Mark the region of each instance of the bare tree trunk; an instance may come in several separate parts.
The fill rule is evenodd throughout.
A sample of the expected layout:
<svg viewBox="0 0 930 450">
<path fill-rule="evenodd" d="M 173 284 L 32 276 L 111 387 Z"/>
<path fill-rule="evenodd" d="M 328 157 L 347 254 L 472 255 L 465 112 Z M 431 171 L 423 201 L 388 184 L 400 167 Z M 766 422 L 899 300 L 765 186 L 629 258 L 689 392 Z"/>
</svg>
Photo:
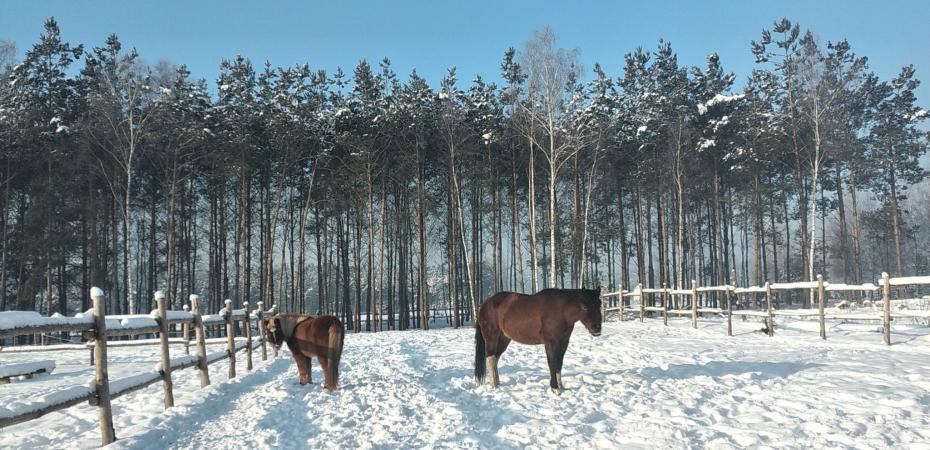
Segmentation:
<svg viewBox="0 0 930 450">
<path fill-rule="evenodd" d="M 557 167 L 552 155 L 550 155 L 549 199 L 549 224 L 550 246 L 550 279 L 549 287 L 553 288 L 557 287 L 556 278 L 557 267 L 556 262 L 557 247 L 556 240 L 557 217 L 555 212 L 556 208 L 556 199 Z M 553 138 L 550 135 L 550 140 Z"/>
<path fill-rule="evenodd" d="M 489 182 L 491 190 L 492 234 L 492 286 L 492 292 L 503 291 L 503 283 L 501 245 L 500 200 L 500 191 L 498 181 L 498 173 L 497 166 L 492 159 L 490 145 L 486 145 L 488 156 L 488 164 L 491 168 L 489 175 Z"/>
<path fill-rule="evenodd" d="M 297 295 L 299 299 L 299 304 L 297 312 L 302 313 L 306 312 L 305 298 L 307 295 L 307 289 L 305 285 L 305 276 L 306 230 L 311 208 L 312 193 L 314 187 L 315 177 L 319 163 L 315 160 L 311 162 L 313 166 L 307 191 L 304 195 L 304 199 L 302 207 L 299 228 L 299 235 L 298 278 L 299 278 Z"/>
<path fill-rule="evenodd" d="M 361 224 L 361 211 L 357 211 L 355 215 L 355 243 L 354 241 L 355 279 L 356 283 L 355 290 L 355 302 L 353 326 L 355 332 L 361 332 L 361 299 L 362 295 L 361 290 Z"/>
<path fill-rule="evenodd" d="M 536 209 L 535 176 L 535 160 L 534 145 L 532 140 L 529 141 L 529 157 L 528 168 L 529 172 L 528 189 L 528 208 L 530 232 L 531 284 L 532 292 L 537 292 L 538 288 L 537 279 L 538 281 L 537 272 L 538 263 L 537 256 L 537 246 L 536 241 L 537 237 L 536 226 Z"/>
<path fill-rule="evenodd" d="M 477 308 L 475 298 L 475 281 L 473 276 L 472 263 L 469 258 L 469 250 L 465 236 L 464 213 L 461 198 L 461 190 L 458 182 L 457 171 L 454 165 L 452 169 L 453 189 L 459 222 L 461 241 L 463 251 L 462 255 L 465 263 L 465 271 L 467 276 L 469 291 L 468 289 L 471 306 L 471 317 L 474 322 L 477 318 Z"/>
<path fill-rule="evenodd" d="M 177 177 L 177 161 L 174 157 L 172 161 L 169 185 L 168 205 L 166 229 L 166 263 L 165 290 L 168 294 L 170 303 L 174 303 L 176 296 L 174 289 L 174 258 L 175 218 L 176 214 L 175 209 L 176 205 Z"/>
<path fill-rule="evenodd" d="M 790 265 L 790 257 L 791 255 L 790 250 L 791 246 L 790 231 L 790 223 L 788 211 L 788 200 L 786 194 L 783 198 L 783 212 L 785 231 L 785 238 L 784 245 L 785 243 L 784 271 L 783 278 L 786 280 L 790 280 L 791 276 Z M 802 228 L 801 234 L 803 237 L 804 233 Z"/>
<path fill-rule="evenodd" d="M 889 187 L 891 195 L 892 219 L 895 248 L 896 277 L 903 276 L 903 270 L 901 244 L 901 234 L 900 230 L 898 200 L 895 175 L 895 169 L 892 162 L 891 173 L 891 177 Z"/>
<path fill-rule="evenodd" d="M 838 210 L 840 233 L 840 252 L 843 265 L 843 279 L 845 283 L 850 283 L 850 272 L 848 228 L 846 216 L 842 175 L 842 169 L 840 160 L 838 158 L 834 160 L 837 203 Z"/>
<path fill-rule="evenodd" d="M 635 228 L 637 251 L 636 250 L 638 283 L 645 283 L 646 279 L 644 250 L 643 233 L 643 216 L 641 202 L 642 204 L 640 187 L 637 184 L 635 191 L 635 204 L 634 209 L 635 219 Z"/>
<path fill-rule="evenodd" d="M 816 239 L 817 223 L 816 217 L 817 207 L 816 195 L 817 191 L 820 172 L 821 154 L 820 115 L 819 109 L 815 109 L 814 130 L 814 145 L 815 153 L 811 171 L 811 186 L 809 198 L 810 212 L 808 219 L 810 222 L 810 237 L 808 241 L 809 251 L 807 260 L 808 266 L 808 281 L 814 281 Z M 814 290 L 809 290 L 809 294 L 806 298 L 804 305 L 805 308 L 810 308 L 814 302 Z M 814 95 L 815 103 L 815 108 L 820 108 L 816 102 L 817 97 Z"/>
<path fill-rule="evenodd" d="M 424 172 L 425 168 L 420 164 L 418 159 L 417 194 L 418 252 L 418 303 L 420 314 L 421 329 L 429 330 L 429 320 L 427 270 L 426 252 L 427 248 L 426 236 L 425 187 L 425 176 Z M 420 149 L 417 143 L 418 154 Z"/>
<path fill-rule="evenodd" d="M 457 268 L 458 263 L 457 254 L 458 241 L 456 213 L 457 215 L 457 199 L 455 193 L 454 168 L 450 165 L 450 187 L 448 197 L 449 241 L 448 239 L 449 251 L 450 275 L 450 299 L 452 319 L 452 326 L 457 329 L 460 325 L 458 312 L 459 304 L 459 298 L 457 290 L 457 281 L 458 277 Z"/>
<path fill-rule="evenodd" d="M 774 197 L 770 197 L 770 227 L 772 235 L 772 249 L 773 263 L 772 265 L 774 274 L 774 280 L 779 282 L 779 275 L 778 252 L 777 243 L 778 245 L 775 215 L 776 217 L 776 206 Z"/>
<path fill-rule="evenodd" d="M 366 308 L 366 331 L 377 330 L 377 324 L 373 325 L 373 313 L 372 315 L 374 288 L 374 257 L 376 234 L 376 230 L 374 222 L 374 209 L 373 182 L 371 172 L 371 165 L 367 171 L 368 203 L 368 238 L 367 273 Z"/>
<path fill-rule="evenodd" d="M 684 288 L 686 278 L 684 250 L 685 244 L 684 215 L 684 195 L 683 164 L 680 147 L 681 147 L 679 138 L 679 147 L 678 156 L 676 159 L 676 170 L 677 210 L 678 217 L 677 228 L 677 247 L 679 256 L 678 277 L 679 282 L 678 287 L 680 289 Z"/>
<path fill-rule="evenodd" d="M 724 238 L 725 231 L 723 226 L 720 196 L 721 196 L 720 187 L 721 182 L 719 173 L 717 168 L 715 167 L 713 178 L 713 196 L 714 218 L 714 239 L 716 246 L 716 259 L 715 257 L 717 283 L 726 283 L 728 274 L 725 273 L 726 267 L 725 261 L 727 260 Z"/>
<path fill-rule="evenodd" d="M 319 205 L 315 205 L 314 235 L 316 243 L 317 282 L 317 296 L 318 302 L 316 312 L 317 315 L 322 315 L 324 311 L 324 302 L 327 297 L 325 295 L 325 289 L 326 279 L 324 275 L 324 255 L 326 251 L 326 246 L 321 236 L 321 224 L 322 218 Z"/>
<path fill-rule="evenodd" d="M 109 230 L 111 235 L 110 238 L 110 257 L 108 261 L 112 269 L 112 286 L 111 305 L 115 314 L 119 314 L 123 313 L 122 303 L 120 300 L 122 297 L 119 267 L 120 252 L 119 241 L 119 231 L 120 229 L 119 222 L 121 215 L 117 213 L 118 205 L 118 199 L 114 196 L 110 204 Z"/>
<path fill-rule="evenodd" d="M 45 250 L 46 276 L 46 292 L 47 308 L 46 312 L 50 317 L 53 313 L 52 270 L 52 234 L 54 203 L 52 196 L 53 188 L 53 180 L 52 158 L 49 158 L 47 168 L 47 191 L 46 195 L 47 201 L 46 207 Z M 48 337 L 43 337 L 43 344 L 48 344 Z"/>
<path fill-rule="evenodd" d="M 0 311 L 6 310 L 7 300 L 7 269 L 6 265 L 9 239 L 8 238 L 8 233 L 9 213 L 11 208 L 10 193 L 10 168 L 11 162 L 8 157 L 5 166 L 4 201 L 3 214 L 1 219 L 2 223 L 2 247 L 0 247 Z M 87 290 L 82 287 L 82 292 Z M 92 207 L 91 214 L 94 214 Z M 84 307 L 82 311 L 87 310 Z"/>
<path fill-rule="evenodd" d="M 578 164 L 579 159 L 577 153 L 572 159 L 573 164 L 572 177 L 572 215 L 570 233 L 571 246 L 570 277 L 570 282 L 573 287 L 578 288 L 582 285 L 581 277 L 581 261 L 583 258 L 580 253 L 581 247 L 581 204 L 580 184 Z"/>
<path fill-rule="evenodd" d="M 854 172 L 850 174 L 850 183 L 849 188 L 852 211 L 852 232 L 853 238 L 852 242 L 854 263 L 853 272 L 853 282 L 858 284 L 862 281 L 861 248 L 861 238 L 859 221 L 858 217 L 857 196 L 856 175 Z"/>
<path fill-rule="evenodd" d="M 628 288 L 630 287 L 629 269 L 629 253 L 627 235 L 627 230 L 625 220 L 625 212 L 623 200 L 624 190 L 623 192 L 622 186 L 618 186 L 617 203 L 620 233 L 620 264 L 621 280 L 622 286 Z"/>
<path fill-rule="evenodd" d="M 759 181 L 759 177 L 758 173 L 753 173 L 753 191 L 752 196 L 754 249 L 754 285 L 761 285 L 762 281 L 765 277 L 762 266 L 762 257 L 764 245 L 763 240 L 763 228 L 761 208 L 761 204 Z"/>
<path fill-rule="evenodd" d="M 656 287 L 654 274 L 655 275 L 653 260 L 653 237 L 652 214 L 652 204 L 648 195 L 644 196 L 646 204 L 645 218 L 646 222 L 645 227 L 645 247 L 647 259 L 648 273 L 648 287 Z"/>
<path fill-rule="evenodd" d="M 588 222 L 591 199 L 591 195 L 595 185 L 595 173 L 599 156 L 595 153 L 589 175 L 587 178 L 587 187 L 584 200 L 583 221 L 581 229 L 582 234 L 580 248 L 581 259 L 580 266 L 580 282 L 577 287 L 581 288 L 585 288 L 585 279 L 587 272 L 587 257 L 586 246 L 588 235 Z M 598 152 L 597 147 L 594 152 Z"/>
<path fill-rule="evenodd" d="M 517 191 L 516 154 L 514 149 L 513 155 L 512 170 L 512 206 L 513 232 L 514 236 L 513 243 L 514 248 L 513 253 L 515 260 L 516 269 L 519 276 L 519 289 L 515 289 L 519 292 L 525 291 L 524 263 L 522 253 L 522 233 L 520 217 L 520 211 Z"/>
<path fill-rule="evenodd" d="M 386 201 L 385 180 L 382 176 L 381 184 L 380 239 L 378 275 L 379 281 L 379 304 L 377 317 L 378 325 L 378 331 L 383 330 L 383 321 L 382 317 L 384 309 L 384 261 L 385 257 L 384 253 L 386 245 L 386 236 L 385 232 L 387 219 L 386 212 Z M 392 319 L 389 319 L 389 323 L 392 323 Z"/>
</svg>

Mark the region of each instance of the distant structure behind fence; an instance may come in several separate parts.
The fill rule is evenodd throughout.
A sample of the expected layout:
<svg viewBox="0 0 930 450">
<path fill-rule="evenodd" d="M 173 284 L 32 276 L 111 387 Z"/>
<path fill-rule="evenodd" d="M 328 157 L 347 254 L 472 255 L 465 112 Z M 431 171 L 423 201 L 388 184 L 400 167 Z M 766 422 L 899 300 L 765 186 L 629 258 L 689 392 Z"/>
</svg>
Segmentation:
<svg viewBox="0 0 930 450">
<path fill-rule="evenodd" d="M 780 283 L 766 283 L 762 286 L 738 287 L 728 285 L 701 287 L 692 279 L 691 289 L 647 288 L 639 284 L 631 292 L 623 289 L 602 294 L 605 313 L 617 311 L 621 321 L 631 314 L 639 316 L 640 321 L 644 321 L 649 314 L 659 316 L 667 326 L 669 316 L 690 316 L 692 328 L 697 328 L 699 317 L 705 314 L 726 316 L 727 334 L 732 336 L 732 316 L 761 317 L 766 322 L 765 332 L 770 336 L 774 335 L 775 317 L 818 318 L 820 337 L 826 339 L 826 321 L 881 321 L 884 343 L 891 345 L 891 323 L 893 319 L 930 319 L 930 311 L 918 299 L 918 309 L 912 309 L 907 300 L 897 300 L 897 306 L 893 308 L 892 291 L 910 287 L 930 285 L 930 276 L 900 277 L 893 278 L 884 272 L 876 285 L 869 283 L 860 285 L 832 284 L 825 281 L 820 274 L 815 281 Z M 872 308 L 859 310 L 849 300 L 840 301 L 833 310 L 827 311 L 827 298 L 830 292 L 855 293 L 880 296 L 880 312 Z M 812 308 L 780 308 L 775 298 L 780 293 L 787 293 L 793 291 L 803 291 L 813 297 Z M 755 302 L 741 301 L 749 296 L 757 297 Z M 743 308 L 743 306 L 756 306 L 756 308 Z M 874 304 L 871 299 L 867 299 L 868 304 Z"/>
</svg>

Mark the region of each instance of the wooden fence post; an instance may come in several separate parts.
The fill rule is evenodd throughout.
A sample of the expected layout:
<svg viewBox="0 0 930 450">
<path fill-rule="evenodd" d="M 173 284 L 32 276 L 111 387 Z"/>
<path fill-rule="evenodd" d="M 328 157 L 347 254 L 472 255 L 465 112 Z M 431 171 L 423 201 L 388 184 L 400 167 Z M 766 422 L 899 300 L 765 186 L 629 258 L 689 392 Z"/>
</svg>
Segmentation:
<svg viewBox="0 0 930 450">
<path fill-rule="evenodd" d="M 227 336 L 227 350 L 229 362 L 228 378 L 231 379 L 236 377 L 236 360 L 234 326 L 232 304 L 231 300 L 227 299 L 225 301 L 225 316 Z"/>
<path fill-rule="evenodd" d="M 189 355 L 190 353 L 189 349 L 190 337 L 190 327 L 191 323 L 187 321 L 182 323 L 182 336 L 185 355 Z M 183 311 L 189 313 L 190 309 L 188 305 L 183 305 Z"/>
<path fill-rule="evenodd" d="M 620 321 L 623 321 L 623 287 L 622 283 L 618 285 L 618 290 L 619 294 L 616 298 L 619 302 L 618 306 L 619 306 L 621 310 L 621 314 Z"/>
<path fill-rule="evenodd" d="M 98 408 L 102 446 L 108 445 L 116 440 L 113 422 L 107 365 L 107 339 L 103 292 L 100 288 L 92 287 L 91 294 L 93 305 L 95 348 L 95 394 L 94 401 Z"/>
<path fill-rule="evenodd" d="M 265 334 L 265 323 L 263 305 L 261 301 L 257 303 L 258 309 L 257 307 L 258 312 L 257 316 L 258 324 L 258 330 L 260 335 L 261 341 L 261 349 L 262 361 L 267 361 L 267 352 Z"/>
<path fill-rule="evenodd" d="M 250 371 L 253 369 L 252 352 L 252 343 L 251 326 L 249 306 L 249 302 L 244 302 L 243 305 L 245 309 L 245 319 L 244 317 L 246 344 L 246 355 L 247 353 L 246 366 L 247 370 Z"/>
<path fill-rule="evenodd" d="M 883 304 L 883 338 L 886 345 L 891 345 L 890 326 L 890 282 L 888 273 L 884 272 L 882 274 Z"/>
<path fill-rule="evenodd" d="M 619 302 L 617 303 L 612 303 L 613 308 L 614 307 L 621 308 L 621 310 L 622 310 L 623 302 L 623 294 L 624 290 L 622 284 L 619 284 L 617 292 L 618 292 L 618 296 L 614 298 L 613 302 Z M 622 315 L 622 311 L 621 311 L 621 315 L 620 319 L 622 322 L 623 318 Z"/>
<path fill-rule="evenodd" d="M 773 314 L 771 294 L 772 293 L 770 283 L 766 281 L 765 285 L 767 306 L 768 319 L 767 330 L 770 337 L 774 335 L 774 329 Z"/>
<path fill-rule="evenodd" d="M 692 279 L 692 290 L 691 294 L 692 298 L 692 328 L 697 328 L 697 317 L 698 313 L 697 311 L 698 307 L 697 303 L 699 298 L 697 288 L 697 281 Z"/>
<path fill-rule="evenodd" d="M 161 376 L 163 381 L 164 395 L 164 404 L 166 409 L 174 406 L 173 389 L 173 385 L 171 375 L 171 368 L 168 335 L 168 327 L 165 294 L 161 291 L 155 292 L 155 298 L 158 314 L 159 335 L 161 355 Z"/>
<path fill-rule="evenodd" d="M 201 387 L 210 386 L 210 381 L 208 369 L 208 364 L 206 356 L 205 336 L 205 332 L 201 314 L 200 314 L 198 302 L 199 297 L 192 293 L 189 298 L 193 317 L 193 324 L 195 332 L 195 339 L 196 351 L 198 362 L 199 375 Z"/>
<path fill-rule="evenodd" d="M 642 283 L 638 283 L 636 290 L 640 303 L 640 317 L 641 323 L 644 322 L 645 310 L 645 296 L 643 290 Z"/>
<path fill-rule="evenodd" d="M 822 339 L 826 340 L 825 315 L 825 287 L 823 278 L 822 274 L 818 274 L 817 277 L 818 303 L 818 308 L 820 335 Z"/>
<path fill-rule="evenodd" d="M 668 312 L 669 294 L 668 289 L 666 283 L 663 283 L 662 300 L 663 318 L 663 322 L 666 327 L 668 324 Z"/>
<path fill-rule="evenodd" d="M 727 335 L 732 337 L 732 305 L 729 286 L 725 286 L 724 296 L 724 300 L 726 304 L 727 318 Z"/>
</svg>

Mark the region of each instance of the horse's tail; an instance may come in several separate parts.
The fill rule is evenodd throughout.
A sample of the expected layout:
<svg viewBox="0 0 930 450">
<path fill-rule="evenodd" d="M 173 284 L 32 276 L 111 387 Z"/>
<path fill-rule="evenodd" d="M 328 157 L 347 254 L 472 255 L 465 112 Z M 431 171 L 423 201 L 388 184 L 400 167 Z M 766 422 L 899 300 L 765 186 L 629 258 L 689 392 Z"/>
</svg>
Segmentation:
<svg viewBox="0 0 930 450">
<path fill-rule="evenodd" d="M 338 385 L 339 373 L 339 366 L 343 347 L 345 331 L 344 327 L 341 322 L 337 318 L 330 326 L 328 331 L 329 335 L 327 356 L 328 362 L 328 369 L 326 374 L 327 384 L 326 388 L 330 390 L 336 389 Z"/>
<path fill-rule="evenodd" d="M 475 376 L 476 384 L 479 386 L 484 383 L 487 369 L 486 364 L 486 352 L 485 341 L 480 327 L 477 323 L 475 326 L 476 333 L 475 334 Z"/>
</svg>

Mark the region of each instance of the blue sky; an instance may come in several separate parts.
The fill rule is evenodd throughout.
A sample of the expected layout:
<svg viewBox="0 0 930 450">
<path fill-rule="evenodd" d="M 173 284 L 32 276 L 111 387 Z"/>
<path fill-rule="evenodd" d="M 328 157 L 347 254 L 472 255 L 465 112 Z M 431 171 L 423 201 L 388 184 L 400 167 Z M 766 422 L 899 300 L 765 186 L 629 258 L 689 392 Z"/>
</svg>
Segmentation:
<svg viewBox="0 0 930 450">
<path fill-rule="evenodd" d="M 0 12 L 0 38 L 15 41 L 21 54 L 38 39 L 45 17 L 55 16 L 66 40 L 91 46 L 101 45 L 108 34 L 116 33 L 126 45 L 135 47 L 150 63 L 162 58 L 188 65 L 195 76 L 215 81 L 220 60 L 242 53 L 259 66 L 267 59 L 274 65 L 305 63 L 332 71 L 339 65 L 348 73 L 362 57 L 374 62 L 387 55 L 403 79 L 414 67 L 435 86 L 449 66 L 458 66 L 460 80 L 469 80 L 476 74 L 498 81 L 499 61 L 508 46 L 520 48 L 535 30 L 546 24 L 553 26 L 563 47 L 580 47 L 582 62 L 589 69 L 599 61 L 612 76 L 620 76 L 624 54 L 640 46 L 654 49 L 659 38 L 669 39 L 683 64 L 702 65 L 708 52 L 718 52 L 726 69 L 744 79 L 755 65 L 748 44 L 776 19 L 786 17 L 814 30 L 823 41 L 847 38 L 856 53 L 870 57 L 872 69 L 884 79 L 892 78 L 905 63 L 915 64 L 918 77 L 926 81 L 917 94 L 924 105 L 930 102 L 930 37 L 925 28 L 930 17 L 930 1 L 663 1 L 641 2 L 597 1 L 553 2 L 509 1 L 329 1 L 142 1 L 4 0 Z"/>
</svg>

